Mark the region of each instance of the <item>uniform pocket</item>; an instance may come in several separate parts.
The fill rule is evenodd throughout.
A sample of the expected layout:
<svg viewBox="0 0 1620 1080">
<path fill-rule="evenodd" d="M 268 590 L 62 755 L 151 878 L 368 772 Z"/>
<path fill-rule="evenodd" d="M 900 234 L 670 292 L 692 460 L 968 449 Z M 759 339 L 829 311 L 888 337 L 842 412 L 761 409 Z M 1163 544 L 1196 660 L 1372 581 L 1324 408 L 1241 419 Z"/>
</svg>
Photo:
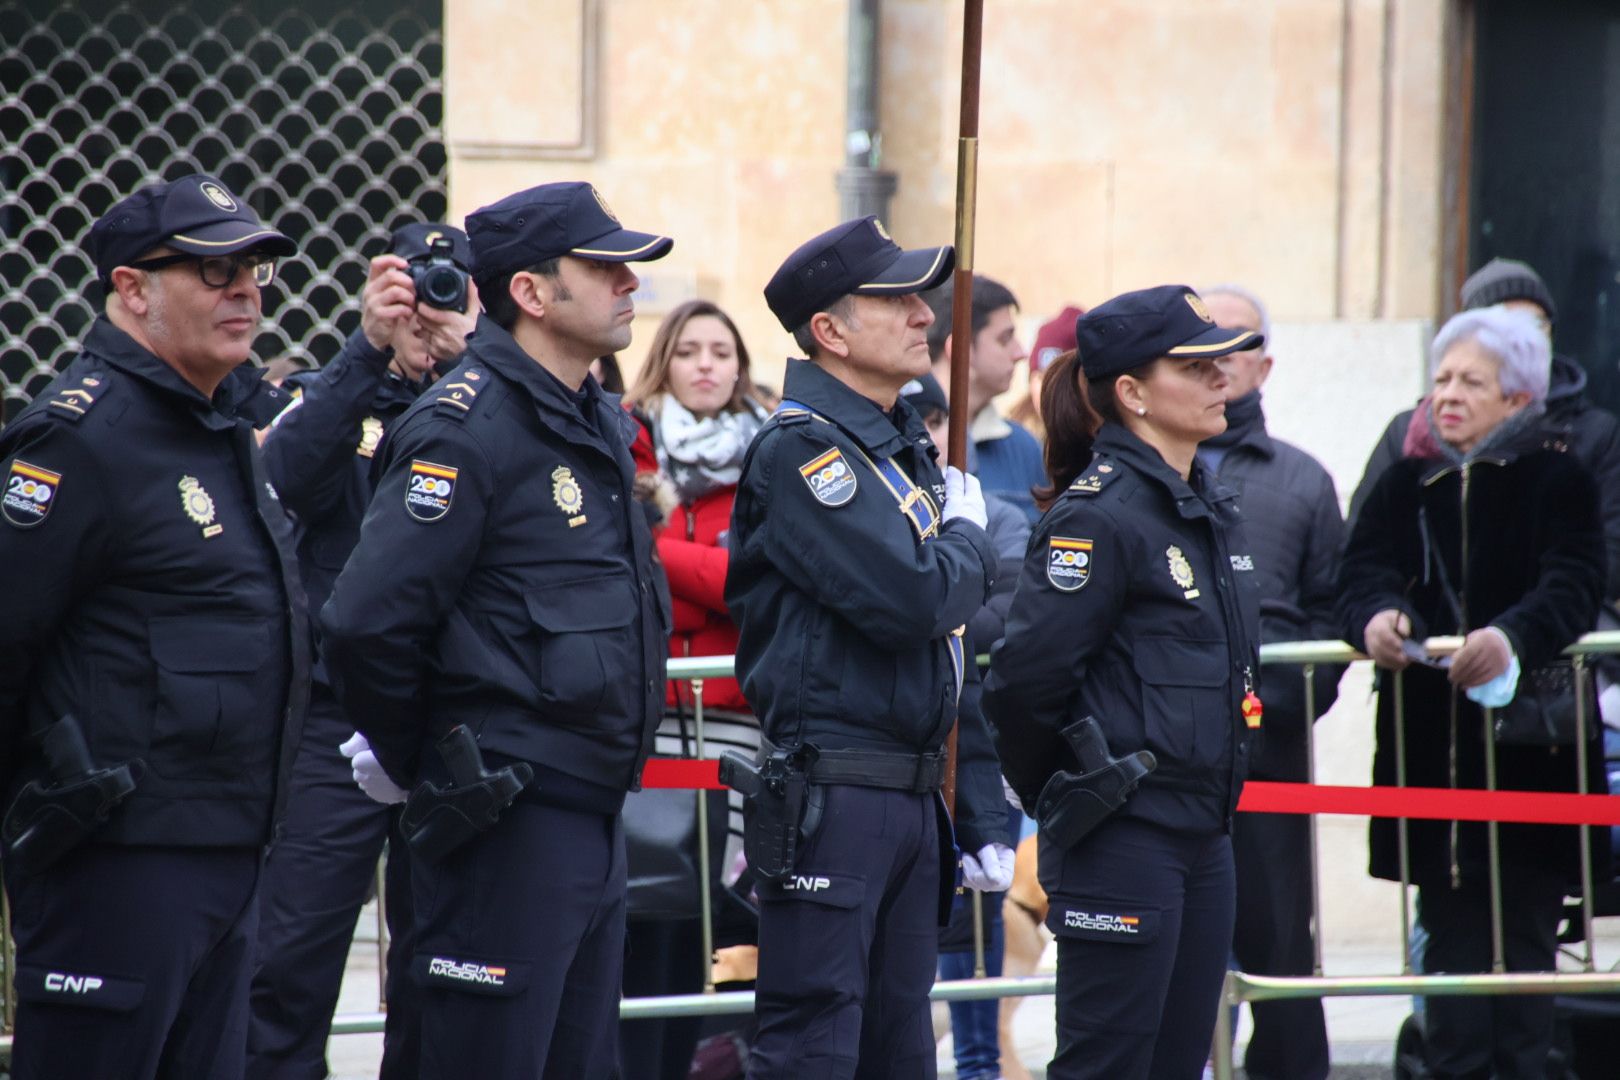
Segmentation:
<svg viewBox="0 0 1620 1080">
<path fill-rule="evenodd" d="M 1153 942 L 1161 931 L 1162 911 L 1157 908 L 1109 899 L 1052 895 L 1045 924 L 1058 937 L 1130 945 L 1143 945 Z"/>
<path fill-rule="evenodd" d="M 1147 748 L 1160 756 L 1161 764 L 1212 766 L 1219 764 L 1229 721 L 1227 650 L 1224 642 L 1155 638 L 1137 639 L 1132 662 L 1141 683 L 1144 730 Z"/>
<path fill-rule="evenodd" d="M 242 722 L 242 714 L 263 707 L 257 699 L 257 673 L 268 651 L 270 627 L 250 620 L 184 616 L 152 618 L 148 625 L 151 653 L 156 666 L 156 701 L 149 762 L 155 772 L 165 776 L 232 775 L 262 765 L 250 753 L 256 744 L 269 748 L 271 741 Z"/>
<path fill-rule="evenodd" d="M 538 667 L 536 685 L 540 701 L 557 712 L 586 717 L 601 711 L 615 685 L 624 680 L 624 673 L 638 671 L 641 659 L 630 629 L 639 607 L 632 582 L 625 576 L 613 575 L 565 583 L 524 595 L 530 619 L 539 630 Z"/>
</svg>

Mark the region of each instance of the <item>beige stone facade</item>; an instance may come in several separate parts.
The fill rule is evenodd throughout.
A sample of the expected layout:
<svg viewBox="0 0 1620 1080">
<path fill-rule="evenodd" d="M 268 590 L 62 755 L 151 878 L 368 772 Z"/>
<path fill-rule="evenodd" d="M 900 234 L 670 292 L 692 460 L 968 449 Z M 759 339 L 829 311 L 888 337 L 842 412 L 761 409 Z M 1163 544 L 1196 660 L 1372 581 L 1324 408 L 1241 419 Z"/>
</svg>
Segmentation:
<svg viewBox="0 0 1620 1080">
<path fill-rule="evenodd" d="M 1448 0 L 989 0 L 985 12 L 977 268 L 1012 285 L 1031 324 L 1069 299 L 1091 305 L 1121 290 L 1168 281 L 1243 280 L 1267 298 L 1279 323 L 1433 318 L 1441 312 Z M 648 269 L 640 342 L 650 340 L 652 314 L 693 293 L 711 297 L 734 312 L 768 378 L 792 348 L 759 299 L 763 280 L 796 243 L 836 221 L 845 114 L 846 0 L 461 0 L 446 6 L 446 96 L 452 211 L 457 216 L 523 185 L 569 177 L 593 180 L 627 222 L 676 236 L 675 253 Z M 953 225 L 962 4 L 951 0 L 883 0 L 881 30 L 883 165 L 899 176 L 889 224 L 903 244 L 948 241 Z"/>
</svg>

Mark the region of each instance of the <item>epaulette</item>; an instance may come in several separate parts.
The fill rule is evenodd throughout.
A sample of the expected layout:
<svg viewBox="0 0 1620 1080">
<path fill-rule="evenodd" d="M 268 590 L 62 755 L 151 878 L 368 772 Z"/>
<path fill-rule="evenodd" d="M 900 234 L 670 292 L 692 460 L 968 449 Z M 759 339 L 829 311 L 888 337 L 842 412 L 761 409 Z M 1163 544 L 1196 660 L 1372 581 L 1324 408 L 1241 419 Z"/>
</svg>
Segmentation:
<svg viewBox="0 0 1620 1080">
<path fill-rule="evenodd" d="M 773 413 L 771 418 L 780 426 L 785 426 L 806 423 L 816 418 L 814 413 L 807 409 L 789 407 L 780 409 Z"/>
<path fill-rule="evenodd" d="M 468 367 L 460 371 L 455 381 L 436 385 L 430 392 L 434 394 L 433 407 L 439 413 L 464 419 L 471 410 L 484 386 L 485 375 L 476 367 Z"/>
<path fill-rule="evenodd" d="M 46 408 L 55 415 L 69 419 L 75 422 L 83 418 L 94 405 L 103 398 L 111 386 L 111 380 L 86 374 L 76 385 L 56 391 L 46 403 Z"/>
<path fill-rule="evenodd" d="M 1098 456 L 1084 472 L 1068 487 L 1068 491 L 1085 495 L 1092 495 L 1100 493 L 1106 485 L 1120 476 L 1119 468 L 1104 457 Z"/>
</svg>

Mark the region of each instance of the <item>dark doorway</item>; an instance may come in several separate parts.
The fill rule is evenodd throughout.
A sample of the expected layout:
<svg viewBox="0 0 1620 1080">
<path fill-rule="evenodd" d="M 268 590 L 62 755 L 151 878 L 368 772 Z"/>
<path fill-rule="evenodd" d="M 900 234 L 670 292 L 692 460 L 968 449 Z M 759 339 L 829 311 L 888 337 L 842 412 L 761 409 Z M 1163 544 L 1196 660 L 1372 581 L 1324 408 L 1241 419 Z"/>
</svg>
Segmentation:
<svg viewBox="0 0 1620 1080">
<path fill-rule="evenodd" d="M 1554 349 L 1577 360 L 1588 373 L 1590 398 L 1609 409 L 1620 411 L 1620 114 L 1620 4 L 1595 0 L 1480 0 L 1476 5 L 1474 109 L 1468 272 L 1497 255 L 1521 259 L 1533 265 L 1546 281 L 1558 307 Z"/>
</svg>

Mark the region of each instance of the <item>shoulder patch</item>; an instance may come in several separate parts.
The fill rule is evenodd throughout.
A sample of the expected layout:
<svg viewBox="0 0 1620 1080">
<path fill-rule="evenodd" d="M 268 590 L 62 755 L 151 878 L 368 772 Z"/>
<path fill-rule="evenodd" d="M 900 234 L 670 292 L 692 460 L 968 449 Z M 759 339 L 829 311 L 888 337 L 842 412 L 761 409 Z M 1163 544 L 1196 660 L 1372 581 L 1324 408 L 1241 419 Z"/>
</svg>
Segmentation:
<svg viewBox="0 0 1620 1080">
<path fill-rule="evenodd" d="M 1087 584 L 1091 572 L 1093 541 L 1089 539 L 1052 536 L 1049 540 L 1047 563 L 1047 578 L 1054 588 L 1064 592 L 1076 592 Z"/>
<path fill-rule="evenodd" d="M 82 418 L 101 398 L 111 385 L 109 380 L 86 374 L 74 385 L 55 392 L 47 403 L 47 409 L 56 414 L 76 421 Z"/>
<path fill-rule="evenodd" d="M 429 462 L 422 459 L 412 459 L 405 499 L 406 509 L 412 518 L 425 523 L 435 522 L 443 518 L 450 510 L 459 469 Z"/>
<path fill-rule="evenodd" d="M 484 376 L 477 368 L 467 368 L 459 373 L 456 381 L 434 387 L 434 408 L 441 413 L 463 417 L 470 412 L 479 394 L 483 389 L 482 383 Z"/>
<path fill-rule="evenodd" d="M 1106 459 L 1098 458 L 1068 487 L 1069 491 L 1087 495 L 1100 493 L 1104 487 L 1119 476 L 1119 468 Z"/>
<path fill-rule="evenodd" d="M 20 459 L 13 459 L 6 479 L 4 492 L 0 499 L 0 514 L 10 524 L 18 528 L 32 528 L 44 522 L 52 507 L 62 479 L 60 474 L 32 465 Z"/>
<path fill-rule="evenodd" d="M 816 499 L 824 505 L 835 508 L 845 505 L 853 499 L 858 488 L 856 475 L 837 447 L 831 447 L 799 467 L 799 471 Z"/>
</svg>

